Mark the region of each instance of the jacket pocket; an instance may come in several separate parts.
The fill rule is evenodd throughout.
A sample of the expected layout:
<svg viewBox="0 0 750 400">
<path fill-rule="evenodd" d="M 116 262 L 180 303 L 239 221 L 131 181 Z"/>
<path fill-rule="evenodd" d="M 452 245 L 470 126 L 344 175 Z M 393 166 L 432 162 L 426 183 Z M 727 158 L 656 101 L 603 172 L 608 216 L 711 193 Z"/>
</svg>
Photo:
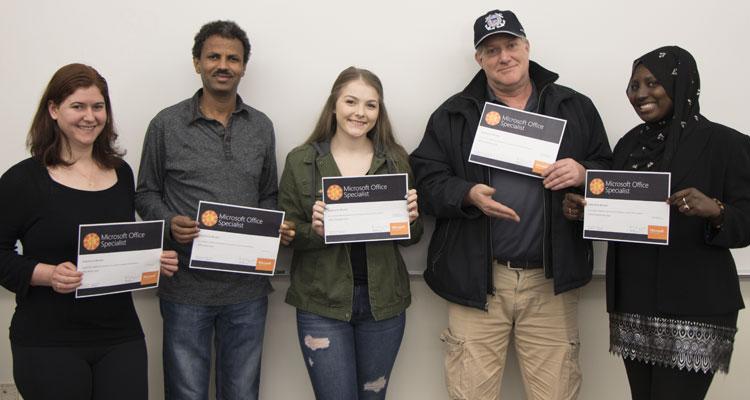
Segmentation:
<svg viewBox="0 0 750 400">
<path fill-rule="evenodd" d="M 438 227 L 430 244 L 429 254 L 434 254 L 431 258 L 429 266 L 433 273 L 437 270 L 436 266 L 443 254 L 447 246 L 450 230 L 451 220 L 449 218 L 445 224 Z"/>
</svg>

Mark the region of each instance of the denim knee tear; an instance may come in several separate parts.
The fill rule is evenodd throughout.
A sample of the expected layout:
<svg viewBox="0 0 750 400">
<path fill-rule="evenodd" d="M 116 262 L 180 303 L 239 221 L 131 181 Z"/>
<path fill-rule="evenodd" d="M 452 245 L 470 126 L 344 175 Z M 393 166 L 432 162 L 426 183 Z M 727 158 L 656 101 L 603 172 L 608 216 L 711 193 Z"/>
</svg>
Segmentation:
<svg viewBox="0 0 750 400">
<path fill-rule="evenodd" d="M 380 376 L 377 380 L 370 382 L 365 383 L 364 386 L 363 390 L 366 391 L 371 391 L 377 393 L 384 389 L 386 385 L 387 382 L 384 376 Z"/>
<path fill-rule="evenodd" d="M 328 338 L 315 338 L 310 335 L 305 335 L 304 340 L 305 346 L 313 351 L 324 349 L 328 348 L 330 346 L 330 342 Z"/>
</svg>

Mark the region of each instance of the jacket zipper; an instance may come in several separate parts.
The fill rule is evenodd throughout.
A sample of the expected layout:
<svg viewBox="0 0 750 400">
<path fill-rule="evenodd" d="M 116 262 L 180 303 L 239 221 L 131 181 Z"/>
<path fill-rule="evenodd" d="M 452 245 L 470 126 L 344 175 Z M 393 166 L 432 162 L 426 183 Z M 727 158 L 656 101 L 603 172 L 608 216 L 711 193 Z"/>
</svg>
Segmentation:
<svg viewBox="0 0 750 400">
<path fill-rule="evenodd" d="M 487 221 L 488 226 L 486 230 L 489 234 L 488 244 L 490 257 L 487 263 L 486 273 L 485 277 L 486 281 L 485 287 L 488 294 L 495 296 L 496 290 L 492 276 L 493 259 L 494 257 L 492 246 L 492 233 L 491 218 L 487 217 Z M 476 99 L 462 94 L 462 97 L 474 103 L 481 118 L 482 107 Z M 484 173 L 484 184 L 490 186 L 490 168 L 485 166 Z M 488 311 L 489 307 L 489 302 L 485 301 L 483 310 Z"/>
<path fill-rule="evenodd" d="M 493 266 L 494 254 L 493 243 L 492 220 L 489 216 L 487 219 L 488 227 L 487 231 L 489 232 L 488 238 L 488 244 L 490 257 L 487 269 L 487 284 L 488 294 L 495 296 L 496 294 L 496 289 L 494 285 L 493 272 L 492 270 Z M 491 171 L 489 167 L 485 167 L 485 184 L 491 187 Z M 489 310 L 489 302 L 485 302 L 484 310 L 487 311 Z"/>
<path fill-rule="evenodd" d="M 547 233 L 548 229 L 547 216 L 547 204 L 546 193 L 543 191 L 545 190 L 542 186 L 543 210 L 543 223 L 542 254 L 542 265 L 545 276 L 548 276 L 548 267 L 546 262 L 547 256 Z"/>
<path fill-rule="evenodd" d="M 353 301 L 354 279 L 354 273 L 353 268 L 351 262 L 351 257 L 350 244 L 345 242 L 344 246 L 347 254 L 347 258 L 349 266 L 349 270 L 351 271 L 351 277 L 352 299 L 350 302 L 350 309 L 348 313 L 345 313 L 345 318 L 347 318 L 347 321 L 351 321 L 353 314 Z M 368 282 L 370 277 L 368 272 Z"/>
<path fill-rule="evenodd" d="M 547 211 L 547 202 L 545 190 L 543 186 L 541 188 L 542 193 L 543 205 L 543 227 L 542 250 L 542 265 L 545 276 L 549 276 L 548 266 L 546 261 L 547 259 L 547 243 L 548 229 L 549 229 L 547 221 L 548 220 Z M 542 105 L 544 91 L 549 87 L 549 83 L 541 88 L 539 95 L 539 100 L 535 111 L 538 115 Z"/>
</svg>

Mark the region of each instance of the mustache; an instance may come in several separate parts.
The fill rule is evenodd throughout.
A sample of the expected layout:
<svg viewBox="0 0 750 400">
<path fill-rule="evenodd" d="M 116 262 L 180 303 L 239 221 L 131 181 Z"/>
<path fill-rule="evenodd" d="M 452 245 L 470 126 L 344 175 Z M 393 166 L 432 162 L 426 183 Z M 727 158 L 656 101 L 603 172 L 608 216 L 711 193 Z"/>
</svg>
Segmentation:
<svg viewBox="0 0 750 400">
<path fill-rule="evenodd" d="M 230 75 L 231 77 L 232 73 L 227 69 L 217 69 L 212 75 L 212 76 L 223 75 Z"/>
</svg>

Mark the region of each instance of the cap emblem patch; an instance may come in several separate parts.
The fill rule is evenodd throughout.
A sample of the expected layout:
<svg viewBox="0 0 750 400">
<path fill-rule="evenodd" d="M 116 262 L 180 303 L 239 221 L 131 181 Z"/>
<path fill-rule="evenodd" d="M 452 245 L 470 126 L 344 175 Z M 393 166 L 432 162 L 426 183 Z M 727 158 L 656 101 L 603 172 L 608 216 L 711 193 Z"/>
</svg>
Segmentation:
<svg viewBox="0 0 750 400">
<path fill-rule="evenodd" d="M 495 13 L 488 15 L 485 19 L 485 27 L 488 31 L 493 30 L 504 27 L 505 21 L 501 13 Z"/>
</svg>

